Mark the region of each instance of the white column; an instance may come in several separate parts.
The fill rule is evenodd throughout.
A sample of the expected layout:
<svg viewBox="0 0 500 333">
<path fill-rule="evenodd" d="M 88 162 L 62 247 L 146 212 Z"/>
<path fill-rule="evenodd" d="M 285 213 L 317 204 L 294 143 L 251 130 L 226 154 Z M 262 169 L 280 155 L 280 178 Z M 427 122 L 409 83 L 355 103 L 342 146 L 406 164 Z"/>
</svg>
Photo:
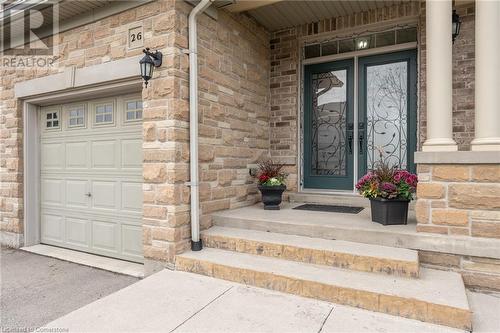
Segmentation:
<svg viewBox="0 0 500 333">
<path fill-rule="evenodd" d="M 457 146 L 455 142 L 452 138 L 452 0 L 426 0 L 426 73 L 427 77 L 426 81 L 427 111 L 427 140 L 423 143 L 422 151 L 457 151 Z"/>
<path fill-rule="evenodd" d="M 475 26 L 475 138 L 470 145 L 472 150 L 500 150 L 500 1 L 477 0 L 476 3 Z"/>
</svg>

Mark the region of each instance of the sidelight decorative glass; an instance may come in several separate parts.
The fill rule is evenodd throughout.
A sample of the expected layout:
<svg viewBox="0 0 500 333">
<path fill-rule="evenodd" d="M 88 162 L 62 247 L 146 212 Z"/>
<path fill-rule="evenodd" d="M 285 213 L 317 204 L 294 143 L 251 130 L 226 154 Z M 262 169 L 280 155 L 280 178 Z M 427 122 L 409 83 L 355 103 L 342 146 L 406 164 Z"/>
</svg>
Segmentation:
<svg viewBox="0 0 500 333">
<path fill-rule="evenodd" d="M 346 138 L 347 100 L 346 82 L 347 78 L 347 70 L 343 69 L 324 73 L 312 74 L 312 148 L 311 169 L 313 175 L 334 175 L 345 176 L 347 171 Z"/>
<path fill-rule="evenodd" d="M 408 121 L 407 113 L 408 103 L 408 67 L 407 62 L 394 62 L 396 63 L 368 66 L 366 74 L 367 90 L 366 106 L 367 114 L 367 165 L 368 169 L 374 169 L 380 158 L 381 151 L 383 160 L 391 166 L 395 166 L 401 169 L 407 169 Z"/>
</svg>

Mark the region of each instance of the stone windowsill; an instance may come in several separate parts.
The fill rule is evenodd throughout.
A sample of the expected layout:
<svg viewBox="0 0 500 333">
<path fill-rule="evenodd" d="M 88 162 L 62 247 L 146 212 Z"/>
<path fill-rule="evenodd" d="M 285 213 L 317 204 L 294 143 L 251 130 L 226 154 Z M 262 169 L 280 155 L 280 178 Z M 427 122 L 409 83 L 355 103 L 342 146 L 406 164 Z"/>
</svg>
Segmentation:
<svg viewBox="0 0 500 333">
<path fill-rule="evenodd" d="M 444 152 L 420 152 L 415 152 L 414 158 L 415 164 L 500 164 L 500 151 L 466 151 Z"/>
</svg>

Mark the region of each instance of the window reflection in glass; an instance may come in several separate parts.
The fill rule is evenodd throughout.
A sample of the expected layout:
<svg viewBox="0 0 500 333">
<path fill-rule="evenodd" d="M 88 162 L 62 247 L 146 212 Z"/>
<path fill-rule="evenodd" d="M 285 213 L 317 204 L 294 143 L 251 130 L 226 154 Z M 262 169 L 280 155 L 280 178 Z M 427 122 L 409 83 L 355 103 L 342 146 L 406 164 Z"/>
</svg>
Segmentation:
<svg viewBox="0 0 500 333">
<path fill-rule="evenodd" d="M 313 101 L 312 116 L 312 173 L 315 175 L 346 175 L 347 166 L 346 163 L 346 144 L 347 92 L 346 90 L 347 70 L 339 70 L 324 73 L 314 74 L 312 78 Z"/>
</svg>

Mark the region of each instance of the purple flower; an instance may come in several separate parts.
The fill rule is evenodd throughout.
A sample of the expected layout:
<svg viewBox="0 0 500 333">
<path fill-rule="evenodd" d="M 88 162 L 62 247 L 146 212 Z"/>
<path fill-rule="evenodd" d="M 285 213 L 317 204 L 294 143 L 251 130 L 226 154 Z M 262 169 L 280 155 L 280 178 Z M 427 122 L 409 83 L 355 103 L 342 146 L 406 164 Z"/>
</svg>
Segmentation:
<svg viewBox="0 0 500 333">
<path fill-rule="evenodd" d="M 374 175 L 370 172 L 369 172 L 363 176 L 357 183 L 356 185 L 356 189 L 360 189 L 363 187 L 373 179 Z"/>
<path fill-rule="evenodd" d="M 380 184 L 380 190 L 388 193 L 392 193 L 396 191 L 397 189 L 396 185 L 386 182 L 384 182 Z"/>
</svg>

